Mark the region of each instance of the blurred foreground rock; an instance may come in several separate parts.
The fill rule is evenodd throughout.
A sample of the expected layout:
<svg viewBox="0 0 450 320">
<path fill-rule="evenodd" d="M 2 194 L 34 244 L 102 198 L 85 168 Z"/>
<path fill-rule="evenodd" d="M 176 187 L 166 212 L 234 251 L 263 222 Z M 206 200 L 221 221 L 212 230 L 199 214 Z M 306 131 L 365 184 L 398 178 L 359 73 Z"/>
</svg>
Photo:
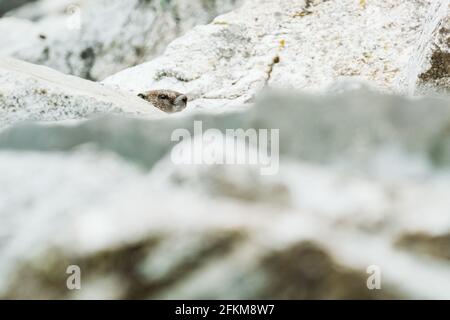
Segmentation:
<svg viewBox="0 0 450 320">
<path fill-rule="evenodd" d="M 73 126 L 28 124 L 11 127 L 0 134 L 0 297 L 7 298 L 304 298 L 450 298 L 450 263 L 449 259 L 450 211 L 450 105 L 448 100 L 431 99 L 411 100 L 359 90 L 340 95 L 316 96 L 281 94 L 262 97 L 255 108 L 223 114 L 194 114 L 155 120 L 112 117 L 90 120 Z M 231 129 L 235 128 L 280 129 L 280 172 L 272 176 L 261 176 L 258 166 L 176 165 L 170 157 L 172 130 L 179 128 L 193 129 L 193 120 L 202 121 L 204 128 Z M 68 265 L 78 265 L 82 271 L 82 290 L 69 291 L 66 287 Z M 369 290 L 366 285 L 369 265 L 381 269 L 381 290 Z"/>
<path fill-rule="evenodd" d="M 4 0 L 0 1 L 0 17 L 2 16 L 9 11 L 10 11 L 27 3 L 30 2 L 37 1 L 35 0 Z"/>
</svg>

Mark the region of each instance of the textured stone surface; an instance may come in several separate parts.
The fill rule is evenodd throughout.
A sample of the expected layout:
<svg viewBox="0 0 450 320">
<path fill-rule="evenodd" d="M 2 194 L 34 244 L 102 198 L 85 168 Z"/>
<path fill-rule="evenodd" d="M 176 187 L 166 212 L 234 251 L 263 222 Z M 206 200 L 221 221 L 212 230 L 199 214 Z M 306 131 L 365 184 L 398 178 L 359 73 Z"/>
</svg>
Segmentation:
<svg viewBox="0 0 450 320">
<path fill-rule="evenodd" d="M 0 17 L 2 16 L 6 13 L 29 2 L 36 1 L 34 0 L 2 0 L 4 1 L 0 1 Z"/>
<path fill-rule="evenodd" d="M 448 298 L 450 291 L 449 245 L 450 223 L 449 137 L 450 110 L 448 101 L 435 99 L 413 100 L 376 94 L 365 91 L 354 91 L 338 96 L 292 96 L 285 94 L 265 98 L 247 111 L 141 120 L 116 117 L 90 120 L 73 126 L 28 124 L 7 129 L 0 134 L 0 269 L 0 296 L 8 298 L 336 298 Z M 204 128 L 280 128 L 280 172 L 273 176 L 259 176 L 257 166 L 174 165 L 170 156 L 170 135 L 176 127 L 192 130 L 194 120 L 202 120 Z M 82 290 L 69 292 L 65 286 L 67 266 L 76 264 L 82 268 Z M 382 290 L 368 290 L 366 269 L 372 265 L 380 266 L 382 274 Z"/>
<path fill-rule="evenodd" d="M 231 10 L 241 2 L 237 0 L 198 0 L 186 2 L 185 0 L 168 1 L 120 0 L 97 0 L 93 1 L 41 1 L 10 14 L 21 19 L 21 24 L 27 26 L 27 33 L 16 29 L 17 22 L 0 21 L 0 34 L 13 33 L 8 38 L 7 45 L 0 47 L 0 53 L 12 55 L 13 57 L 35 63 L 42 64 L 66 73 L 89 79 L 100 80 L 123 69 L 146 61 L 160 54 L 168 43 L 197 24 L 207 23 L 219 14 Z M 31 23 L 29 19 L 37 20 Z"/>
<path fill-rule="evenodd" d="M 135 96 L 125 93 L 118 92 L 94 82 L 66 75 L 45 67 L 31 64 L 17 60 L 3 57 L 0 61 L 0 128 L 22 121 L 48 121 L 77 120 L 108 113 L 148 116 L 162 114 L 162 112 L 150 104 Z"/>
<path fill-rule="evenodd" d="M 435 38 L 427 56 L 425 68 L 419 76 L 419 90 L 437 91 L 442 91 L 448 93 L 450 92 L 450 1 L 448 1 L 447 8 L 448 8 L 444 17 L 437 26 Z"/>
<path fill-rule="evenodd" d="M 404 92 L 408 84 L 402 81 L 405 73 L 410 74 L 411 61 L 423 31 L 431 24 L 429 17 L 435 13 L 431 8 L 431 1 L 356 1 L 352 0 L 308 1 L 295 1 L 291 0 L 273 1 L 251 0 L 232 12 L 218 17 L 209 25 L 199 26 L 171 43 L 161 57 L 119 73 L 106 79 L 104 83 L 135 92 L 148 88 L 169 88 L 189 94 L 195 101 L 190 106 L 210 109 L 216 106 L 224 107 L 251 100 L 264 86 L 299 89 L 311 92 L 321 92 L 338 80 L 351 78 L 367 82 L 379 89 L 392 92 Z M 417 79 L 418 73 L 410 76 Z"/>
</svg>

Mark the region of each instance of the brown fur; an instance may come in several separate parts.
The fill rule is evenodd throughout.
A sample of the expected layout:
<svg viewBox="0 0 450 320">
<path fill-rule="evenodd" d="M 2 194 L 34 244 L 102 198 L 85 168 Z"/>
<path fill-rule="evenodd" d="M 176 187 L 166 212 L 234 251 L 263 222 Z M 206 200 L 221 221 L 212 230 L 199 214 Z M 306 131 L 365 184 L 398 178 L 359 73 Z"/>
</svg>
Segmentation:
<svg viewBox="0 0 450 320">
<path fill-rule="evenodd" d="M 138 94 L 138 96 L 147 101 L 151 103 L 156 107 L 161 110 L 167 113 L 172 113 L 181 111 L 186 108 L 187 102 L 187 96 L 181 93 L 175 91 L 169 90 L 151 90 Z"/>
</svg>

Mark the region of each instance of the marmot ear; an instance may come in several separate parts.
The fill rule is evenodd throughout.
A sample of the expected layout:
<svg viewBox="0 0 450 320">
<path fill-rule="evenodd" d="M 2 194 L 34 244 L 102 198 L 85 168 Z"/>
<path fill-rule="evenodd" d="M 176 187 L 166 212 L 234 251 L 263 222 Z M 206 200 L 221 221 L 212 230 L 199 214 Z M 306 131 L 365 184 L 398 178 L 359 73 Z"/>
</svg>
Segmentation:
<svg viewBox="0 0 450 320">
<path fill-rule="evenodd" d="M 143 99 L 146 99 L 146 97 L 143 93 L 139 93 L 138 96 L 139 97 Z"/>
</svg>

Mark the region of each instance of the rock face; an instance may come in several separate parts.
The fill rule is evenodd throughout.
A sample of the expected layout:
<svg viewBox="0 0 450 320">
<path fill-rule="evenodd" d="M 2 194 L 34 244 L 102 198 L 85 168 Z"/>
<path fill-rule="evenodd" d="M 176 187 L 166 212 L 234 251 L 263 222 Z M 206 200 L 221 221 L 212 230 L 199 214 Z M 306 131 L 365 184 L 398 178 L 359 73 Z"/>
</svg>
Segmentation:
<svg viewBox="0 0 450 320">
<path fill-rule="evenodd" d="M 33 21 L 40 21 L 47 18 L 51 17 L 60 16 L 64 14 L 68 14 L 72 13 L 70 9 L 75 7 L 80 7 L 85 6 L 87 2 L 94 2 L 90 0 L 34 0 L 25 5 L 16 8 L 6 13 L 4 17 L 15 17 L 21 19 Z"/>
<path fill-rule="evenodd" d="M 70 76 L 65 75 L 51 69 L 8 58 L 0 58 L 0 128 L 22 121 L 55 121 L 81 119 L 108 113 L 148 116 L 162 114 L 159 110 L 135 96 L 125 93 L 118 92 L 105 87 L 97 83 Z"/>
<path fill-rule="evenodd" d="M 40 1 L 18 11 L 9 15 L 27 19 L 20 20 L 14 19 L 0 21 L 0 34 L 14 33 L 8 37 L 7 45 L 1 46 L 0 53 L 30 62 L 45 65 L 65 73 L 93 80 L 100 80 L 123 69 L 146 61 L 160 54 L 168 43 L 197 24 L 207 23 L 219 14 L 230 10 L 239 4 L 240 0 L 197 0 L 187 2 L 183 0 L 170 1 L 118 0 L 97 0 L 72 2 Z M 28 31 L 14 32 L 19 24 Z M 38 20 L 32 23 L 28 19 Z"/>
<path fill-rule="evenodd" d="M 450 294 L 449 242 L 450 226 L 449 134 L 450 114 L 449 101 L 433 99 L 411 100 L 359 90 L 339 95 L 321 96 L 294 96 L 284 93 L 263 97 L 254 108 L 223 114 L 204 114 L 158 119 L 128 119 L 117 117 L 90 120 L 74 126 L 29 124 L 10 128 L 0 133 L 0 278 L 0 296 L 4 298 L 397 298 L 448 298 Z M 176 165 L 170 149 L 176 144 L 170 137 L 176 128 L 193 130 L 194 120 L 203 122 L 203 129 L 280 129 L 280 169 L 277 175 L 260 176 L 258 166 Z M 66 270 L 71 264 L 82 268 L 81 290 L 68 291 Z M 381 290 L 368 290 L 368 272 L 381 269 Z"/>
<path fill-rule="evenodd" d="M 437 8 L 441 10 L 436 10 L 440 15 L 435 23 L 436 26 L 433 33 L 433 41 L 427 52 L 425 67 L 426 67 L 419 76 L 419 89 L 431 91 L 437 89 L 449 93 L 450 91 L 450 9 L 450 1 L 443 2 L 442 7 Z"/>
<path fill-rule="evenodd" d="M 1 1 L 0 4 L 0 17 L 2 16 L 9 11 L 13 10 L 13 9 L 21 6 L 29 2 L 37 1 L 35 0 L 9 0 L 7 1 Z"/>
<path fill-rule="evenodd" d="M 311 92 L 321 92 L 337 80 L 350 78 L 368 82 L 376 88 L 390 92 L 406 92 L 411 78 L 416 82 L 420 74 L 416 67 L 415 52 L 420 41 L 426 42 L 426 49 L 430 48 L 434 34 L 425 33 L 436 22 L 429 17 L 436 17 L 436 10 L 439 14 L 439 22 L 448 15 L 448 1 L 376 1 L 333 0 L 325 1 L 296 1 L 292 0 L 272 1 L 248 1 L 240 8 L 217 18 L 209 25 L 199 26 L 171 43 L 161 57 L 119 73 L 106 79 L 104 83 L 127 90 L 138 91 L 147 88 L 168 87 L 178 91 L 189 93 L 199 107 L 208 108 L 215 104 L 224 106 L 252 100 L 256 93 L 266 86 L 298 89 Z M 411 74 L 413 68 L 416 73 Z"/>
</svg>

